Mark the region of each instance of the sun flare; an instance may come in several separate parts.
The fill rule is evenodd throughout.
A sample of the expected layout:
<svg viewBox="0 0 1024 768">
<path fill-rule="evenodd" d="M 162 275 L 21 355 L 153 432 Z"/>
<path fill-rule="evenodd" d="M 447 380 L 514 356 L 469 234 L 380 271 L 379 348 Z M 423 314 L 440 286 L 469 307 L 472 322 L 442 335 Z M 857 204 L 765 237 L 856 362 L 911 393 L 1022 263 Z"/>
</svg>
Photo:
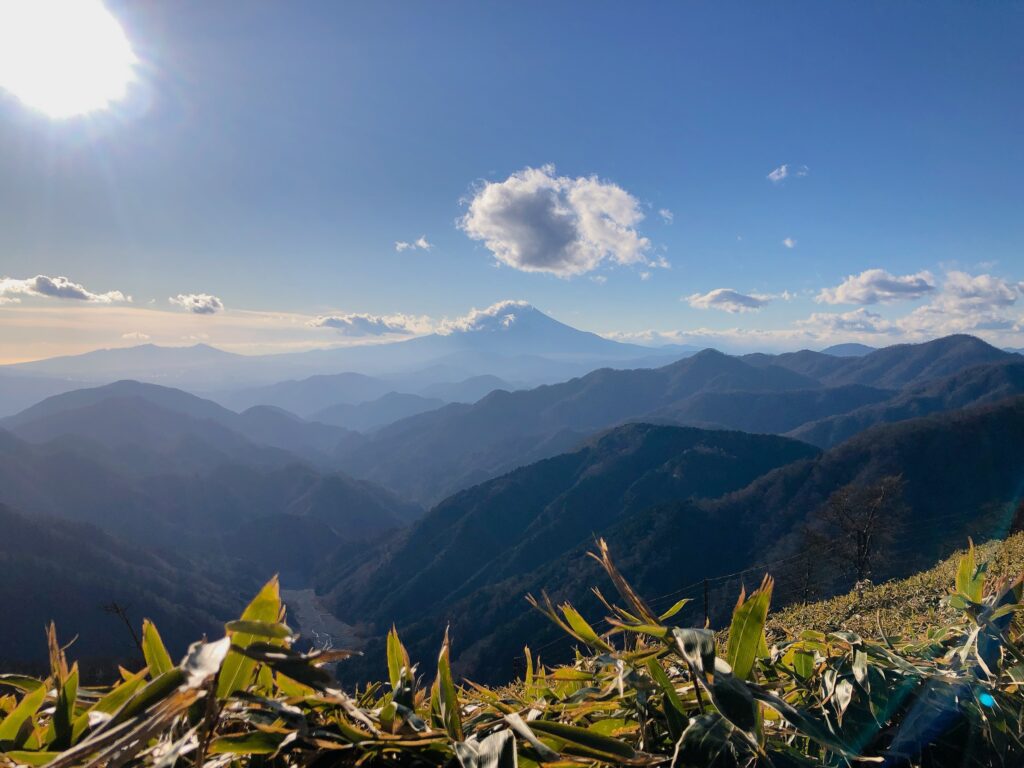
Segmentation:
<svg viewBox="0 0 1024 768">
<path fill-rule="evenodd" d="M 7 90 L 27 106 L 59 120 L 103 109 L 124 97 L 135 76 L 136 57 L 121 25 L 100 0 L 0 0 L 0 87 Z"/>
</svg>

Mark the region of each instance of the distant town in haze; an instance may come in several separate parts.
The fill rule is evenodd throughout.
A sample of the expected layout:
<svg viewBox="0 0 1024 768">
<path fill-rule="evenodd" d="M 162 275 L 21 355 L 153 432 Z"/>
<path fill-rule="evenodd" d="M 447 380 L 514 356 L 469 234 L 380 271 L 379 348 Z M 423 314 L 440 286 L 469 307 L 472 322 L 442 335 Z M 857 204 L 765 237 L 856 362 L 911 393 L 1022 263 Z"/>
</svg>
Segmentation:
<svg viewBox="0 0 1024 768">
<path fill-rule="evenodd" d="M 1024 202 L 1022 4 L 481 2 L 0 0 L 0 606 L 0 765 L 75 768 L 305 768 L 314 765 L 504 768 L 523 766 L 831 766 L 867 763 L 912 768 L 1024 764 Z"/>
</svg>

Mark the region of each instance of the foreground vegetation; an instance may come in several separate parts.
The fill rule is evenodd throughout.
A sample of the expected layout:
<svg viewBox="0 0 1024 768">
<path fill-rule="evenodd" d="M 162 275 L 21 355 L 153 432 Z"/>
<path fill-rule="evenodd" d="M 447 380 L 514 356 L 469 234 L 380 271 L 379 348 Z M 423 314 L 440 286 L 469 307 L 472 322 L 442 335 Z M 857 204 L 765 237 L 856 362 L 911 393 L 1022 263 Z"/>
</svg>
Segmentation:
<svg viewBox="0 0 1024 768">
<path fill-rule="evenodd" d="M 351 654 L 337 650 L 300 651 L 285 618 L 276 580 L 268 583 L 221 639 L 193 644 L 180 664 L 174 665 L 152 623 L 144 623 L 141 646 L 147 666 L 137 671 L 124 670 L 111 688 L 86 688 L 49 627 L 50 675 L 44 680 L 15 675 L 0 675 L 0 756 L 5 763 L 39 766 L 223 766 L 390 765 L 487 767 L 592 765 L 775 766 L 879 764 L 917 766 L 1020 765 L 1024 760 L 1024 657 L 1020 622 L 1021 579 L 992 575 L 973 547 L 955 563 L 945 595 L 914 615 L 937 619 L 918 633 L 900 637 L 889 631 L 873 640 L 849 630 L 789 629 L 775 620 L 766 634 L 773 583 L 768 576 L 751 595 L 740 594 L 728 632 L 717 638 L 708 630 L 671 626 L 685 601 L 656 616 L 617 570 L 603 541 L 595 554 L 614 585 L 618 597 L 609 600 L 596 590 L 608 613 L 602 624 L 590 623 L 570 605 L 555 606 L 544 595 L 530 601 L 579 644 L 574 663 L 550 668 L 528 651 L 525 677 L 496 690 L 452 679 L 447 637 L 442 645 L 432 685 L 425 688 L 395 631 L 386 642 L 389 679 L 349 694 L 336 688 L 329 668 Z M 806 626 L 819 619 L 809 607 L 782 615 Z"/>
</svg>

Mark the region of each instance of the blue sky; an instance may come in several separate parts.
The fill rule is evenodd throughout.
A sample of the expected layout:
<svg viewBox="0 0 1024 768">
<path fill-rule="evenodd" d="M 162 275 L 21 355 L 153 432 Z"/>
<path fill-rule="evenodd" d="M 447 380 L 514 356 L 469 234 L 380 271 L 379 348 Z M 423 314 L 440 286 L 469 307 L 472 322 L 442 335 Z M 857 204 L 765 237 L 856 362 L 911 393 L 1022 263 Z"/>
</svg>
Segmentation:
<svg viewBox="0 0 1024 768">
<path fill-rule="evenodd" d="M 140 61 L 125 100 L 87 116 L 53 120 L 0 90 L 0 279 L 0 361 L 146 340 L 177 344 L 199 339 L 244 352 L 363 341 L 416 332 L 504 299 L 522 299 L 579 328 L 652 342 L 705 340 L 732 348 L 790 348 L 851 339 L 880 344 L 962 330 L 1023 347 L 1021 283 L 1024 278 L 1024 106 L 1023 5 L 1006 3 L 721 3 L 251 2 L 109 3 Z M 85 292 L 47 290 L 29 279 L 66 277 Z M 368 315 L 343 334 L 317 319 Z M 431 248 L 395 249 L 424 237 Z"/>
</svg>

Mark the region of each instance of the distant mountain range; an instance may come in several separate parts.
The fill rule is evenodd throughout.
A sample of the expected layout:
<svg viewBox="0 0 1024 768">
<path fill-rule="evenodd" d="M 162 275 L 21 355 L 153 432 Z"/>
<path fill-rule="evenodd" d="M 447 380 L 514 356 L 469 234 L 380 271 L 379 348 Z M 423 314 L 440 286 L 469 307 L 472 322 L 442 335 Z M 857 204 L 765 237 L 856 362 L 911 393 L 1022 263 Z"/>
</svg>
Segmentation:
<svg viewBox="0 0 1024 768">
<path fill-rule="evenodd" d="M 626 421 L 649 420 L 771 432 L 791 432 L 806 424 L 888 401 L 901 390 L 937 380 L 976 366 L 1019 359 L 970 336 L 952 336 L 923 344 L 888 347 L 860 357 L 840 357 L 808 351 L 778 355 L 759 354 L 734 357 L 709 349 L 658 369 L 617 370 L 602 369 L 566 382 L 515 392 L 496 391 L 472 405 L 452 405 L 395 422 L 340 456 L 346 470 L 429 505 L 463 488 L 495 477 L 516 467 L 569 450 L 589 434 Z"/>
<path fill-rule="evenodd" d="M 534 384 L 561 380 L 604 366 L 628 366 L 631 360 L 645 366 L 662 365 L 694 350 L 683 347 L 659 349 L 617 342 L 563 324 L 527 304 L 506 301 L 474 316 L 472 321 L 435 334 L 400 341 L 320 349 L 303 352 L 253 356 L 233 354 L 202 344 L 177 349 L 148 344 L 127 348 L 98 350 L 88 353 L 0 367 L 0 382 L 9 375 L 29 375 L 81 383 L 107 383 L 124 378 L 173 386 L 195 392 L 216 394 L 216 398 L 235 408 L 246 395 L 242 390 L 283 381 L 348 372 L 388 379 L 384 389 L 363 391 L 356 400 L 342 398 L 320 403 L 316 410 L 341 402 L 361 402 L 394 391 L 416 394 L 423 388 L 484 375 Z M 248 404 L 283 404 L 257 398 Z"/>
</svg>

